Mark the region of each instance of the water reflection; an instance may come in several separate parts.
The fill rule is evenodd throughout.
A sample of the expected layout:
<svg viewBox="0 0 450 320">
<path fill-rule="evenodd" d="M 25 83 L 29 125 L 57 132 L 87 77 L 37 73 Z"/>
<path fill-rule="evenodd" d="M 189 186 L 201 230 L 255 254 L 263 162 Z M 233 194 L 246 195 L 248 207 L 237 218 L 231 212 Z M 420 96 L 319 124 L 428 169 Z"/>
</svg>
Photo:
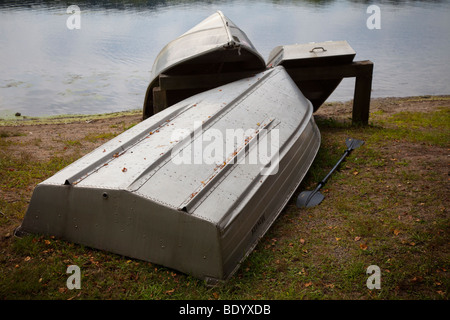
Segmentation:
<svg viewBox="0 0 450 320">
<path fill-rule="evenodd" d="M 450 44 L 448 11 L 450 4 L 446 1 L 293 1 L 167 1 L 78 1 L 74 1 L 82 10 L 80 30 L 68 30 L 66 26 L 66 9 L 73 1 L 7 1 L 0 1 L 0 112 L 7 110 L 11 113 L 20 112 L 27 115 L 110 112 L 141 107 L 154 59 L 164 45 L 219 9 L 245 31 L 265 59 L 276 45 L 331 40 L 347 40 L 357 53 L 356 60 L 371 59 L 375 64 L 373 90 L 372 96 L 397 96 L 450 93 L 450 73 L 447 54 Z M 382 29 L 369 31 L 366 26 L 366 9 L 371 2 L 380 5 L 382 12 Z M 330 100 L 348 100 L 352 98 L 353 83 L 350 79 L 343 82 Z"/>
<path fill-rule="evenodd" d="M 42 1 L 30 0 L 22 1 L 18 2 L 13 0 L 11 1 L 0 1 L 0 9 L 14 9 L 25 10 L 29 9 L 36 10 L 56 10 L 62 8 L 66 8 L 71 5 L 75 4 L 81 7 L 88 8 L 91 10 L 121 10 L 125 11 L 138 10 L 146 10 L 164 7 L 168 7 L 192 5 L 202 5 L 215 6 L 228 4 L 236 1 L 216 0 L 202 1 L 180 0 L 136 0 L 114 1 L 96 1 L 92 0 L 60 1 L 40 0 Z M 364 0 L 347 0 L 347 2 L 354 4 L 363 4 L 367 6 L 371 4 L 375 4 L 379 6 L 387 5 L 400 6 L 410 6 L 415 5 L 422 6 L 425 4 L 438 4 L 448 2 L 445 0 L 380 0 L 376 1 Z M 263 2 L 280 6 L 291 5 L 298 6 L 312 5 L 315 6 L 326 6 L 339 1 L 335 0 L 248 0 L 247 2 Z"/>
</svg>

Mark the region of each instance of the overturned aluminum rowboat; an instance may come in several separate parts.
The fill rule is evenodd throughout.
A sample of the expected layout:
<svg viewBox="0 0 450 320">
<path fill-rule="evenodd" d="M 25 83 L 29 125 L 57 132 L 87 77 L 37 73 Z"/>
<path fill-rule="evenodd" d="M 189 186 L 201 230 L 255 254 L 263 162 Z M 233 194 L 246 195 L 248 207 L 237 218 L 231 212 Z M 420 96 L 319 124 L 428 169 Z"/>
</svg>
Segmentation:
<svg viewBox="0 0 450 320">
<path fill-rule="evenodd" d="M 35 189 L 24 219 L 17 233 L 47 234 L 69 241 L 166 266 L 211 282 L 228 279 L 235 271 L 272 224 L 299 185 L 314 159 L 320 145 L 320 134 L 312 115 L 312 106 L 281 66 L 258 74 L 193 96 L 145 120 L 91 152 L 38 185 Z"/>
<path fill-rule="evenodd" d="M 259 54 L 245 33 L 240 29 L 219 10 L 179 37 L 167 44 L 161 51 L 156 58 L 151 71 L 150 83 L 147 89 L 143 107 L 143 119 L 153 115 L 153 91 L 158 85 L 160 75 L 187 75 L 191 76 L 202 74 L 232 74 L 234 80 L 244 78 L 249 71 L 260 72 L 266 69 L 264 58 Z M 181 89 L 168 94 L 169 105 L 171 105 L 203 90 L 185 90 Z M 215 84 L 208 89 L 219 86 Z"/>
</svg>

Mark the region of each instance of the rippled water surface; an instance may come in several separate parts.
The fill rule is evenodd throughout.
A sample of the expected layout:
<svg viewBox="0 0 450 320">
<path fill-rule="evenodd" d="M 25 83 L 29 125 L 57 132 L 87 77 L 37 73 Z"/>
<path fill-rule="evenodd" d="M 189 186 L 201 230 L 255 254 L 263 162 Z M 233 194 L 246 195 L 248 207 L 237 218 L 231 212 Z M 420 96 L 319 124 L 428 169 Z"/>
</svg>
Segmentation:
<svg viewBox="0 0 450 320">
<path fill-rule="evenodd" d="M 354 60 L 371 60 L 375 63 L 372 97 L 450 94 L 450 72 L 449 61 L 450 37 L 449 1 L 267 1 L 136 1 L 26 1 L 19 4 L 15 1 L 0 1 L 0 115 L 19 113 L 30 116 L 103 113 L 142 108 L 151 68 L 158 53 L 165 45 L 219 9 L 243 30 L 266 60 L 271 50 L 277 45 L 335 40 L 347 40 L 357 54 Z M 353 97 L 354 79 L 345 79 L 328 101 L 349 100 Z M 66 23 L 70 16 L 66 11 L 70 4 L 76 4 L 80 9 L 80 29 L 69 30 Z M 368 29 L 366 22 L 372 13 L 367 13 L 367 9 L 373 3 L 380 8 L 381 29 Z"/>
</svg>

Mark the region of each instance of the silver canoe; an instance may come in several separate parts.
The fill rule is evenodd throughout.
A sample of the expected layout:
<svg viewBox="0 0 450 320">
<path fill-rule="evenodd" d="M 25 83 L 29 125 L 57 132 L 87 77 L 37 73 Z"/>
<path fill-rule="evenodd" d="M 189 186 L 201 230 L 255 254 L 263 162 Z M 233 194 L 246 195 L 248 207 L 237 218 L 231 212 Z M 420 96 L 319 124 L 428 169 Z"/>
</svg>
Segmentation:
<svg viewBox="0 0 450 320">
<path fill-rule="evenodd" d="M 240 29 L 219 10 L 179 37 L 167 44 L 161 51 L 156 58 L 151 71 L 150 83 L 147 89 L 144 101 L 143 112 L 144 119 L 153 114 L 153 88 L 158 86 L 159 76 L 163 73 L 167 75 L 189 75 L 252 71 L 260 72 L 266 69 L 264 59 L 257 51 L 245 33 Z M 177 102 L 193 94 L 192 89 L 185 93 L 181 90 L 173 95 L 173 100 Z"/>
<path fill-rule="evenodd" d="M 291 72 L 305 68 L 320 66 L 333 66 L 351 63 L 355 57 L 356 53 L 346 41 L 327 41 L 325 42 L 315 42 L 303 44 L 299 44 L 279 46 L 273 49 L 269 55 L 267 66 L 270 68 L 279 65 L 284 66 L 288 73 L 295 79 Z M 307 99 L 311 101 L 315 112 L 320 107 L 333 92 L 343 79 L 339 78 L 337 79 L 330 79 L 312 80 L 296 81 L 297 85 Z"/>
<path fill-rule="evenodd" d="M 208 281 L 225 280 L 231 276 L 276 219 L 302 180 L 313 161 L 320 145 L 320 134 L 312 115 L 314 109 L 282 67 L 277 67 L 258 74 L 193 96 L 174 105 L 145 120 L 91 152 L 38 185 L 35 189 L 23 222 L 16 232 L 52 235 L 58 238 L 126 256 L 166 266 Z"/>
</svg>

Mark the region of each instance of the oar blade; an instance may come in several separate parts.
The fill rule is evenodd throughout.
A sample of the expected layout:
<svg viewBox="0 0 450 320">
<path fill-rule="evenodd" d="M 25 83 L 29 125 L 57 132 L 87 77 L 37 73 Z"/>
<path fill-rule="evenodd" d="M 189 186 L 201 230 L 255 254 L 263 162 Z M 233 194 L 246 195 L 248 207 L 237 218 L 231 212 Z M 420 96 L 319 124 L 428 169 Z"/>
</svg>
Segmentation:
<svg viewBox="0 0 450 320">
<path fill-rule="evenodd" d="M 314 191 L 305 191 L 301 192 L 297 199 L 297 204 L 296 202 L 298 208 L 308 208 L 313 207 L 319 204 L 323 201 L 324 197 L 325 196 L 318 191 L 323 187 L 329 177 L 332 173 L 352 150 L 358 148 L 364 144 L 364 141 L 351 138 L 346 138 L 347 149 L 344 154 L 338 162 L 323 180 L 322 180 Z"/>
<path fill-rule="evenodd" d="M 313 207 L 321 203 L 324 198 L 323 194 L 317 191 L 304 191 L 302 192 L 301 192 L 297 199 L 297 207 L 300 208 L 308 208 Z"/>
<path fill-rule="evenodd" d="M 364 141 L 350 138 L 347 138 L 346 141 L 347 148 L 351 150 L 355 149 L 363 145 L 364 143 Z"/>
</svg>

